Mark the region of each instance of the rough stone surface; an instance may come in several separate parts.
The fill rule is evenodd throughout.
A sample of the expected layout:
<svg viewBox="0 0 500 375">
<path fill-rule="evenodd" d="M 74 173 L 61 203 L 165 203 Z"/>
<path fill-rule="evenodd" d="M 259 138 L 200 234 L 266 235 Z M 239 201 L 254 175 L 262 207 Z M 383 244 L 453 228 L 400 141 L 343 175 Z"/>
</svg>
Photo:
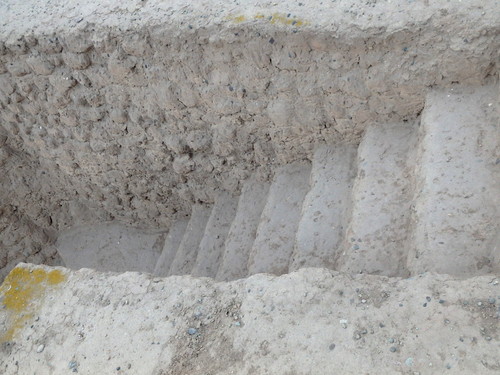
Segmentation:
<svg viewBox="0 0 500 375">
<path fill-rule="evenodd" d="M 278 170 L 270 187 L 266 203 L 262 213 L 254 242 L 248 260 L 248 274 L 263 273 L 283 274 L 288 272 L 288 267 L 295 245 L 295 237 L 301 216 L 304 198 L 309 189 L 309 178 L 312 166 L 308 163 L 294 163 L 282 167 Z"/>
<path fill-rule="evenodd" d="M 357 168 L 355 161 L 356 155 L 356 149 L 351 146 L 334 145 L 321 147 L 316 150 L 313 159 L 310 181 L 310 189 L 305 198 L 302 207 L 302 213 L 296 235 L 294 251 L 290 263 L 290 270 L 296 270 L 303 267 L 323 267 L 334 268 L 339 251 L 342 251 L 341 242 L 345 235 L 348 222 L 350 218 L 352 184 Z"/>
<path fill-rule="evenodd" d="M 256 176 L 252 176 L 244 185 L 239 199 L 237 211 L 224 245 L 224 252 L 221 264 L 215 279 L 227 281 L 245 277 L 248 275 L 248 260 L 256 235 L 261 216 L 266 203 L 270 185 L 268 182 L 259 181 Z"/>
<path fill-rule="evenodd" d="M 170 228 L 163 247 L 162 252 L 156 263 L 153 275 L 158 276 L 164 277 L 169 275 L 170 268 L 180 244 L 184 236 L 189 220 L 187 219 L 180 219 L 174 222 Z"/>
<path fill-rule="evenodd" d="M 71 234 L 60 252 L 73 268 L 85 266 L 175 274 L 196 274 L 238 281 L 217 283 L 213 279 L 178 276 L 163 278 L 131 272 L 115 274 L 83 269 L 76 271 L 22 264 L 10 272 L 0 289 L 0 374 L 116 373 L 165 375 L 266 374 L 300 375 L 314 373 L 499 374 L 500 254 L 498 197 L 499 157 L 498 130 L 500 25 L 498 1 L 325 0 L 270 2 L 159 0 L 25 1 L 5 0 L 0 3 L 0 281 L 19 261 L 63 265 L 56 246 Z M 357 151 L 358 159 L 351 171 L 338 165 L 340 175 L 357 172 L 356 183 L 328 184 L 334 176 L 317 172 L 319 149 Z M 418 132 L 415 155 L 398 140 L 397 134 Z M 280 274 L 308 265 L 348 270 L 348 274 L 322 268 L 307 268 L 278 277 L 252 273 L 265 271 Z M 316 211 L 325 212 L 315 240 L 310 239 Z M 221 195 L 235 197 L 228 211 L 216 203 Z M 250 194 L 246 189 L 249 175 L 261 186 Z M 327 211 L 337 194 L 351 198 Z M 345 250 L 353 250 L 331 263 L 329 254 Z M 349 231 L 330 232 L 328 226 L 347 227 Z M 387 129 L 385 136 L 373 136 L 376 129 Z M 404 279 L 355 272 L 413 277 Z M 208 243 L 211 253 L 203 253 L 200 243 Z M 351 243 L 350 232 L 361 234 Z M 456 275 L 424 273 L 429 270 Z"/>
<path fill-rule="evenodd" d="M 76 367 L 79 374 L 111 373 L 164 375 L 231 374 L 358 374 L 362 373 L 439 374 L 496 374 L 500 369 L 498 354 L 499 340 L 499 306 L 488 302 L 491 297 L 498 300 L 500 289 L 499 278 L 485 276 L 461 280 L 446 275 L 426 274 L 409 279 L 364 275 L 350 276 L 323 269 L 305 269 L 279 277 L 260 275 L 230 283 L 216 283 L 208 278 L 172 277 L 162 279 L 136 273 L 108 274 L 88 270 L 72 271 L 62 269 L 58 284 L 43 281 L 54 269 L 22 265 L 6 281 L 0 290 L 4 302 L 10 285 L 17 282 L 19 293 L 30 287 L 29 303 L 21 311 L 30 314 L 20 325 L 8 304 L 0 310 L 0 338 L 15 321 L 19 324 L 8 341 L 2 340 L 0 352 L 0 369 L 5 375 L 40 373 L 66 374 Z M 36 353 L 40 345 L 44 345 L 43 352 Z"/>
<path fill-rule="evenodd" d="M 25 216 L 19 213 L 16 208 L 3 202 L 0 202 L 0 280 L 3 280 L 6 275 L 20 262 L 28 261 L 35 264 L 58 265 L 64 265 L 60 256 L 54 244 L 54 233 L 49 232 L 39 227 L 31 221 Z"/>
<path fill-rule="evenodd" d="M 347 272 L 377 274 L 389 276 L 408 276 L 407 265 L 411 234 L 411 208 L 413 195 L 415 162 L 415 153 L 417 125 L 412 123 L 409 124 L 387 124 L 383 126 L 374 126 L 368 128 L 358 149 L 357 172 L 351 195 L 352 211 L 341 252 L 338 257 L 337 265 L 338 269 Z"/>
<path fill-rule="evenodd" d="M 262 0 L 241 4 L 220 0 L 207 3 L 178 0 L 166 3 L 158 0 L 122 2 L 93 0 L 79 5 L 60 0 L 48 2 L 6 0 L 0 4 L 0 128 L 7 136 L 6 144 L 18 153 L 25 153 L 30 168 L 10 172 L 21 181 L 11 184 L 16 193 L 8 198 L 37 225 L 58 230 L 72 226 L 80 219 L 71 213 L 77 207 L 92 217 L 118 218 L 125 222 L 167 227 L 176 214 L 188 214 L 193 202 L 212 203 L 218 190 L 239 191 L 241 181 L 257 168 L 267 173 L 266 165 L 310 158 L 315 144 L 342 140 L 356 144 L 367 125 L 373 122 L 398 122 L 416 117 L 422 111 L 426 89 L 456 84 L 481 84 L 494 78 L 498 71 L 499 31 L 498 6 L 496 1 L 439 2 L 417 1 L 346 1 L 270 2 Z"/>
<path fill-rule="evenodd" d="M 490 270 L 500 273 L 500 263 L 491 262 L 498 258 L 499 244 L 498 237 L 500 221 L 500 114 L 498 88 L 490 86 L 474 90 L 462 88 L 430 93 L 421 121 L 421 139 L 416 172 L 417 189 L 414 212 L 415 222 L 415 245 L 411 255 L 410 263 L 411 271 L 420 272 L 431 267 L 437 272 L 461 274 L 470 276 Z M 441 108 L 449 108 L 444 113 Z"/>
</svg>

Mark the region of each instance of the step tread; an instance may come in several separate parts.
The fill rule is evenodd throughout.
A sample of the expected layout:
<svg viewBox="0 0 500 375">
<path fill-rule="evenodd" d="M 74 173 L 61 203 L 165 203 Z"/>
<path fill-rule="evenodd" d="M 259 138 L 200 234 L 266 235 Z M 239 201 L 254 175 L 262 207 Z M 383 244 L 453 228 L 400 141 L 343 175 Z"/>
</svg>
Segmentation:
<svg viewBox="0 0 500 375">
<path fill-rule="evenodd" d="M 409 238 L 410 210 L 412 195 L 412 165 L 416 141 L 416 124 L 411 123 L 374 125 L 368 128 L 358 149 L 357 172 L 352 191 L 352 210 L 350 222 L 344 239 L 343 250 L 337 263 L 339 270 L 351 273 L 366 273 L 390 276 L 407 276 L 406 264 Z"/>
<path fill-rule="evenodd" d="M 356 147 L 349 145 L 339 145 L 337 146 L 321 146 L 314 152 L 311 175 L 311 187 L 304 200 L 301 217 L 296 236 L 296 243 L 290 265 L 290 271 L 305 267 L 322 267 L 333 268 L 336 254 L 342 240 L 347 224 L 347 219 L 351 196 L 352 183 L 355 173 L 354 163 L 356 156 Z"/>
<path fill-rule="evenodd" d="M 487 86 L 478 88 L 462 88 L 429 92 L 422 118 L 422 137 L 417 174 L 418 193 L 416 197 L 415 213 L 416 223 L 415 236 L 418 247 L 407 260 L 413 273 L 428 271 L 468 276 L 491 272 L 497 265 L 493 264 L 496 235 L 499 231 L 500 167 L 498 162 L 499 134 L 498 86 Z"/>
<path fill-rule="evenodd" d="M 245 181 L 239 200 L 236 214 L 229 231 L 225 244 L 225 250 L 222 261 L 217 274 L 216 279 L 226 281 L 233 280 L 247 276 L 248 259 L 255 239 L 259 222 L 266 200 L 269 191 L 270 183 L 258 181 L 254 175 L 249 180 Z"/>
<path fill-rule="evenodd" d="M 79 226 L 59 234 L 56 244 L 57 249 L 66 266 L 74 269 L 85 268 L 91 268 L 102 271 L 123 272 L 127 271 L 152 272 L 162 249 L 166 233 L 144 230 L 127 226 L 117 223 L 100 223 L 99 225 L 85 226 Z"/>
<path fill-rule="evenodd" d="M 191 217 L 187 226 L 182 240 L 180 244 L 175 257 L 170 268 L 169 275 L 183 275 L 190 274 L 195 263 L 197 254 L 202 237 L 211 212 L 211 207 L 199 204 L 195 204 L 192 208 Z"/>
<path fill-rule="evenodd" d="M 196 261 L 191 274 L 200 277 L 215 277 L 217 273 L 224 251 L 224 244 L 231 224 L 236 213 L 238 199 L 227 193 L 221 193 L 217 197 L 209 218 L 201 241 L 199 247 Z"/>
<path fill-rule="evenodd" d="M 174 222 L 171 226 L 169 231 L 166 237 L 164 246 L 161 254 L 156 263 L 153 274 L 156 276 L 163 277 L 168 276 L 170 268 L 183 237 L 187 227 L 189 220 L 187 219 L 179 219 Z"/>
<path fill-rule="evenodd" d="M 295 237 L 299 222 L 304 198 L 309 188 L 309 181 L 311 166 L 309 162 L 300 162 L 283 166 L 278 169 L 269 190 L 269 195 L 260 220 L 255 241 L 249 259 L 249 274 L 264 273 L 269 273 L 280 275 L 288 272 L 288 267 L 295 243 Z"/>
</svg>

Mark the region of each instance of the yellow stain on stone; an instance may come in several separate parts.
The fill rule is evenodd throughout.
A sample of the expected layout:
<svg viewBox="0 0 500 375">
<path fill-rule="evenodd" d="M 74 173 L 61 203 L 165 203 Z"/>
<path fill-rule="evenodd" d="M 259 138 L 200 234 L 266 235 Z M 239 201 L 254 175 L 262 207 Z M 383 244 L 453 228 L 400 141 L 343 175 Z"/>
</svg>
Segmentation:
<svg viewBox="0 0 500 375">
<path fill-rule="evenodd" d="M 6 342 L 12 340 L 17 330 L 23 327 L 24 323 L 33 317 L 35 311 L 39 303 L 45 294 L 47 288 L 52 287 L 63 282 L 67 277 L 59 270 L 53 270 L 48 272 L 42 268 L 30 269 L 22 267 L 16 267 L 8 274 L 0 288 L 0 302 L 9 315 L 9 320 L 7 332 L 3 333 L 0 332 L 0 343 Z"/>
<path fill-rule="evenodd" d="M 248 20 L 266 20 L 272 24 L 278 24 L 297 27 L 300 27 L 308 24 L 309 23 L 294 16 L 292 16 L 282 13 L 274 13 L 271 15 L 267 16 L 261 13 L 258 13 L 252 17 L 248 18 L 244 15 L 231 15 L 226 18 L 228 20 L 238 24 L 244 22 Z"/>
<path fill-rule="evenodd" d="M 238 15 L 240 16 L 236 16 L 231 20 L 235 23 L 240 23 L 245 21 L 246 19 L 247 18 L 243 15 Z"/>
</svg>

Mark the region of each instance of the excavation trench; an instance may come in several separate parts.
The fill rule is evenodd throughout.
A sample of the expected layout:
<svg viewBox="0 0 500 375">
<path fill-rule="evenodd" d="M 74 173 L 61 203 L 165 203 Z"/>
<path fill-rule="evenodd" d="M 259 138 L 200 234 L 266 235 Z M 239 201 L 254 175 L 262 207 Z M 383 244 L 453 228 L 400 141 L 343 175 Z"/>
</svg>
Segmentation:
<svg viewBox="0 0 500 375">
<path fill-rule="evenodd" d="M 356 4 L 339 4 L 318 18 L 312 10 L 278 4 L 276 9 L 235 9 L 219 13 L 193 4 L 188 13 L 174 5 L 168 11 L 147 3 L 137 10 L 141 17 L 123 10 L 119 20 L 112 16 L 120 5 L 90 3 L 84 20 L 73 25 L 67 17 L 68 8 L 25 2 L 24 16 L 14 15 L 0 29 L 0 161 L 1 175 L 0 278 L 20 261 L 115 271 L 135 270 L 159 275 L 190 274 L 228 280 L 262 272 L 281 274 L 303 267 L 323 267 L 350 272 L 404 277 L 426 271 L 466 275 L 486 274 L 498 270 L 497 223 L 498 145 L 495 141 L 498 123 L 498 23 L 493 12 L 477 13 L 454 4 L 422 6 L 397 15 L 404 27 L 397 27 L 395 11 L 383 2 L 362 13 Z M 52 28 L 25 13 L 51 14 Z M 471 28 L 463 31 L 461 20 L 469 16 Z"/>
</svg>

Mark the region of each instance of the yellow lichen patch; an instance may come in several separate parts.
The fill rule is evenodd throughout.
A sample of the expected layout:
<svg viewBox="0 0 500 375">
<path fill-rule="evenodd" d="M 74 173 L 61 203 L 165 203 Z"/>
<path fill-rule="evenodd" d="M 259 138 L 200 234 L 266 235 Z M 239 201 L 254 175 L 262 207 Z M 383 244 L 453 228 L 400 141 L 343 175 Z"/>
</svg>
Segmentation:
<svg viewBox="0 0 500 375">
<path fill-rule="evenodd" d="M 235 23 L 240 23 L 246 21 L 246 17 L 243 15 L 240 15 L 236 16 L 231 16 L 227 18 Z"/>
<path fill-rule="evenodd" d="M 6 333 L 0 333 L 0 343 L 6 342 L 11 340 L 18 329 L 21 328 L 26 321 L 33 317 L 34 312 L 49 286 L 54 286 L 64 281 L 66 277 L 60 270 L 53 270 L 48 273 L 45 269 L 37 268 L 32 270 L 22 267 L 16 267 L 8 275 L 0 287 L 0 302 L 9 315 L 8 328 Z"/>
<path fill-rule="evenodd" d="M 235 23 L 240 23 L 245 21 L 254 19 L 255 20 L 266 20 L 272 24 L 280 24 L 290 26 L 299 27 L 303 26 L 307 24 L 307 22 L 303 20 L 289 14 L 277 13 L 267 16 L 261 13 L 258 13 L 252 17 L 248 18 L 244 15 L 229 15 L 226 19 Z"/>
<path fill-rule="evenodd" d="M 55 285 L 60 283 L 64 281 L 66 277 L 65 276 L 61 271 L 57 270 L 53 270 L 48 273 L 48 277 L 47 280 L 50 285 Z"/>
<path fill-rule="evenodd" d="M 269 20 L 271 24 L 276 24 L 276 23 L 285 25 L 289 25 L 297 27 L 302 27 L 305 23 L 306 22 L 302 20 L 295 17 L 291 17 L 288 15 L 278 13 L 274 13 L 273 15 L 269 17 Z"/>
</svg>

